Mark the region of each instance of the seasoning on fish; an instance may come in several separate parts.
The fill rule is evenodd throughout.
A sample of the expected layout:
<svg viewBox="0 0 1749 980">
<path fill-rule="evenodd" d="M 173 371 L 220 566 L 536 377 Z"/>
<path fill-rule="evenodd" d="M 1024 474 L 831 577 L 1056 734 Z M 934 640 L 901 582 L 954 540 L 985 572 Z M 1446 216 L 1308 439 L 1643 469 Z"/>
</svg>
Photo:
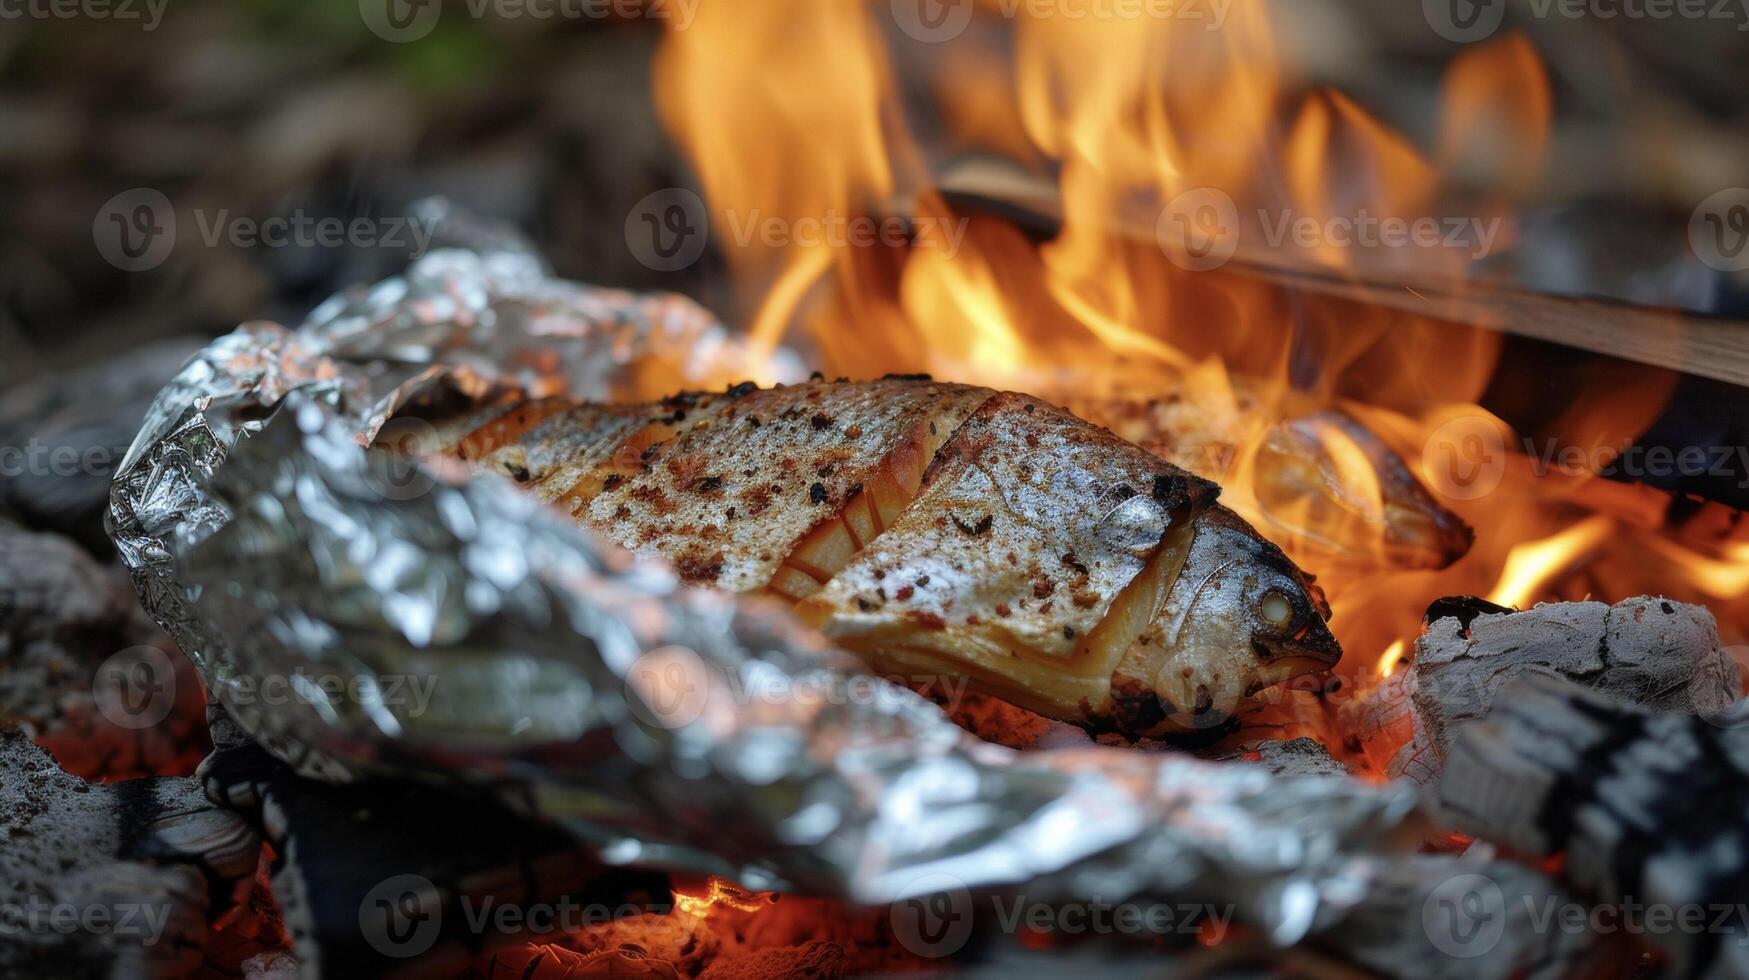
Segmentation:
<svg viewBox="0 0 1749 980">
<path fill-rule="evenodd" d="M 1341 652 L 1325 624 L 1330 611 L 1314 581 L 1236 515 L 1214 503 L 1219 489 L 1094 425 L 1029 396 L 908 376 L 683 395 L 643 406 L 542 405 L 535 419 L 514 410 L 467 433 L 452 450 L 503 474 L 634 552 L 671 561 L 686 581 L 743 592 L 765 591 L 795 603 L 801 616 L 884 672 L 924 678 L 966 677 L 975 687 L 1052 717 L 1140 736 L 1204 725 L 1258 688 L 1335 664 Z"/>
</svg>

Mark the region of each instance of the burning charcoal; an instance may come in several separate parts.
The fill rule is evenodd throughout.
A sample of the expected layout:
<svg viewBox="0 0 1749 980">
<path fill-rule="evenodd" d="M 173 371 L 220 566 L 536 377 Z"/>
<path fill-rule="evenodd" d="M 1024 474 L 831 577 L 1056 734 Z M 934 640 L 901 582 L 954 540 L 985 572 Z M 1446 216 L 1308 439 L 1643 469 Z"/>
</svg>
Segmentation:
<svg viewBox="0 0 1749 980">
<path fill-rule="evenodd" d="M 299 980 L 300 976 L 298 962 L 291 954 L 283 952 L 270 952 L 255 955 L 243 961 L 241 968 L 244 980 Z"/>
<path fill-rule="evenodd" d="M 1276 776 L 1346 776 L 1349 771 L 1345 765 L 1332 757 L 1323 745 L 1308 736 L 1287 740 L 1263 740 L 1240 747 L 1239 758 L 1253 758 Z"/>
<path fill-rule="evenodd" d="M 1386 771 L 1424 783 L 1436 778 L 1445 758 L 1454 725 L 1487 715 L 1499 689 L 1513 678 L 1529 673 L 1569 678 L 1610 697 L 1660 712 L 1707 714 L 1719 712 L 1739 695 L 1739 667 L 1721 648 L 1714 618 L 1705 608 L 1643 596 L 1612 606 L 1596 602 L 1542 604 L 1526 612 L 1474 615 L 1467 626 L 1457 616 L 1434 620 L 1417 642 L 1415 656 L 1407 670 L 1390 679 L 1370 701 L 1359 705 L 1358 728 L 1371 756 L 1389 756 Z M 1401 716 L 1406 703 L 1411 738 L 1407 745 L 1401 744 L 1402 725 L 1388 722 Z"/>
<path fill-rule="evenodd" d="M 799 946 L 759 950 L 746 956 L 715 964 L 700 975 L 699 980 L 823 980 L 843 975 L 844 949 L 835 943 L 816 941 Z"/>
<path fill-rule="evenodd" d="M 0 945 L 0 975 L 183 975 L 200 964 L 208 941 L 208 919 L 248 895 L 260 848 L 259 838 L 239 816 L 204 801 L 195 782 L 185 778 L 152 778 L 95 786 L 63 771 L 39 748 L 17 730 L 0 730 L 0 879 L 8 940 Z"/>
<path fill-rule="evenodd" d="M 497 922 L 523 922 L 522 913 L 533 906 L 555 911 L 550 926 L 531 916 L 525 935 L 565 927 L 564 909 L 625 906 L 641 895 L 668 898 L 667 879 L 659 874 L 609 870 L 584 856 L 571 836 L 516 814 L 485 796 L 397 782 L 374 782 L 337 786 L 301 779 L 221 718 L 213 726 L 220 747 L 200 768 L 208 797 L 256 812 L 279 858 L 273 876 L 298 964 L 327 976 L 460 972 L 486 947 L 514 940 L 521 929 L 502 929 Z"/>
<path fill-rule="evenodd" d="M 1459 725 L 1444 770 L 1432 792 L 1443 816 L 1456 827 L 1530 854 L 1565 854 L 1564 875 L 1611 910 L 1615 924 L 1640 931 L 1669 955 L 1682 975 L 1749 976 L 1749 934 L 1740 905 L 1749 883 L 1749 703 L 1740 701 L 1725 714 L 1709 720 L 1682 714 L 1653 714 L 1641 706 L 1619 704 L 1569 681 L 1529 673 L 1501 691 L 1488 718 Z M 1652 915 L 1675 916 L 1656 926 Z"/>
<path fill-rule="evenodd" d="M 11 510 L 29 524 L 65 533 L 92 550 L 107 554 L 112 547 L 102 528 L 102 514 L 107 502 L 111 476 L 134 437 L 154 395 L 204 343 L 201 339 L 181 337 L 153 343 L 83 369 L 61 373 L 0 393 L 0 452 L 15 454 L 20 466 L 7 468 L 7 475 L 0 478 L 0 510 Z"/>
<path fill-rule="evenodd" d="M 114 567 L 101 565 L 71 540 L 52 533 L 32 533 L 0 520 L 0 664 L 0 723 L 28 724 L 64 769 L 89 779 L 120 779 L 148 775 L 186 775 L 206 752 L 202 693 L 193 667 L 152 624 L 140 608 L 125 575 Z M 152 691 L 161 692 L 170 703 L 157 702 Z"/>
</svg>

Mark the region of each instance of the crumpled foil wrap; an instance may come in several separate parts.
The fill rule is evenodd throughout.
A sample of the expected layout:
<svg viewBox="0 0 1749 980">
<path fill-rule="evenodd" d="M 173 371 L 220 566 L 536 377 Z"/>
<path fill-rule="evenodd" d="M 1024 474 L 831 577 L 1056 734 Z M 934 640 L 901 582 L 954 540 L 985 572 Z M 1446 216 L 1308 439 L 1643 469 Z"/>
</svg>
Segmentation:
<svg viewBox="0 0 1749 980">
<path fill-rule="evenodd" d="M 683 379 L 730 371 L 782 375 L 794 367 L 757 358 L 699 308 L 680 298 L 639 296 L 557 281 L 515 237 L 449 214 L 438 230 L 463 244 L 430 252 L 401 277 L 326 302 L 297 330 L 253 322 L 212 343 L 160 394 L 113 483 L 110 530 L 146 606 L 197 663 L 213 696 L 252 737 L 309 776 L 341 781 L 379 772 L 486 787 L 571 830 L 606 860 L 721 874 L 757 889 L 799 889 L 876 904 L 922 894 L 1021 889 L 1034 901 L 1151 896 L 1229 904 L 1278 943 L 1294 942 L 1359 909 L 1398 857 L 1388 844 L 1415 807 L 1412 791 L 1342 778 L 1277 778 L 1258 766 L 1101 748 L 1019 753 L 975 740 L 914 692 L 878 679 L 767 601 L 681 587 L 667 566 L 633 560 L 500 479 L 363 449 L 397 408 L 435 391 L 478 398 L 517 393 L 612 397 L 625 373 L 658 367 Z"/>
</svg>

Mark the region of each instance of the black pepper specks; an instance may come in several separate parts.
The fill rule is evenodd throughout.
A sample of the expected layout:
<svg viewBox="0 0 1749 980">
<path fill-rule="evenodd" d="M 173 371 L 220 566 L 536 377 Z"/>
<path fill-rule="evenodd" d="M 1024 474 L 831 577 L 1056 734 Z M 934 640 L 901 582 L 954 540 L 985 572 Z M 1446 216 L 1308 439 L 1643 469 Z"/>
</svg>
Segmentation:
<svg viewBox="0 0 1749 980">
<path fill-rule="evenodd" d="M 822 504 L 826 502 L 827 496 L 826 489 L 822 483 L 816 482 L 809 487 L 809 494 L 811 502 L 815 504 Z"/>
<path fill-rule="evenodd" d="M 969 524 L 960 518 L 958 514 L 949 512 L 951 519 L 961 532 L 973 536 L 980 536 L 990 531 L 993 523 L 993 517 L 989 514 L 982 515 L 975 523 Z"/>
</svg>

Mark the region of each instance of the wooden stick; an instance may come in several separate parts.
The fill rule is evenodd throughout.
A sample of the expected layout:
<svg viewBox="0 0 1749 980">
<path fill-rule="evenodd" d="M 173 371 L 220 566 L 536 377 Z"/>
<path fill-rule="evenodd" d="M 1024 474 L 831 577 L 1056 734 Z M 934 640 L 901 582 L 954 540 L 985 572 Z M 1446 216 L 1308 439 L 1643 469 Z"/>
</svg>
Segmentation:
<svg viewBox="0 0 1749 980">
<path fill-rule="evenodd" d="M 1294 289 L 1492 329 L 1749 387 L 1749 323 L 1597 299 L 1585 299 L 1535 292 L 1495 280 L 1371 268 L 1343 273 L 1316 265 L 1289 250 L 1241 243 L 1222 270 Z M 953 163 L 937 173 L 937 190 L 953 205 L 1003 216 L 1039 234 L 1054 235 L 1062 226 L 1062 202 L 1056 186 L 1049 178 L 991 158 L 970 158 Z M 1157 243 L 1154 215 L 1119 215 L 1114 225 L 1119 232 L 1140 242 Z"/>
</svg>

